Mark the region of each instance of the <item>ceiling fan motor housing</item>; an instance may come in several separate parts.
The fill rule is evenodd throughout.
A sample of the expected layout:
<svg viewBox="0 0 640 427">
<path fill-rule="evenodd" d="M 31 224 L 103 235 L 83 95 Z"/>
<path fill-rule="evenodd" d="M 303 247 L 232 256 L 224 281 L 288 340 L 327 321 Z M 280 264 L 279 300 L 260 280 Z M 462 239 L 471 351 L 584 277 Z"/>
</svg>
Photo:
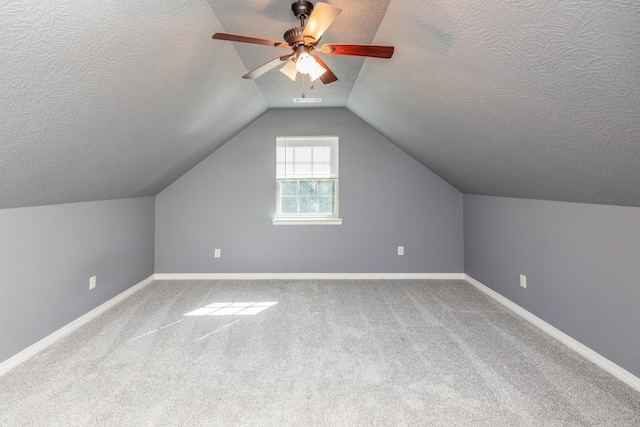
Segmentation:
<svg viewBox="0 0 640 427">
<path fill-rule="evenodd" d="M 311 35 L 303 36 L 304 31 L 304 27 L 296 27 L 288 30 L 283 36 L 286 42 L 293 48 L 303 45 L 312 48 L 319 42 L 321 38 L 316 41 Z"/>
<path fill-rule="evenodd" d="M 296 1 L 292 5 L 292 10 L 296 18 L 302 18 L 306 19 L 311 15 L 314 6 L 311 2 L 303 0 Z"/>
<path fill-rule="evenodd" d="M 300 44 L 304 44 L 304 40 L 302 35 L 304 28 L 302 27 L 296 27 L 290 29 L 285 33 L 283 37 L 290 46 L 295 47 Z"/>
</svg>

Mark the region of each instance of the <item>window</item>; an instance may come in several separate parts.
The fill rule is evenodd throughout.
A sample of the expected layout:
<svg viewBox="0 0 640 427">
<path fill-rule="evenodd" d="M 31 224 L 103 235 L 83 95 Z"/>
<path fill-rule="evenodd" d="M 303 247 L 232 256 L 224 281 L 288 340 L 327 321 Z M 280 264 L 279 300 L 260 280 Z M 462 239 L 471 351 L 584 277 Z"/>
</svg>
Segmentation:
<svg viewBox="0 0 640 427">
<path fill-rule="evenodd" d="M 308 224 L 342 224 L 342 219 L 338 218 L 338 137 L 278 137 L 276 143 L 276 218 L 272 219 L 275 225 Z"/>
</svg>

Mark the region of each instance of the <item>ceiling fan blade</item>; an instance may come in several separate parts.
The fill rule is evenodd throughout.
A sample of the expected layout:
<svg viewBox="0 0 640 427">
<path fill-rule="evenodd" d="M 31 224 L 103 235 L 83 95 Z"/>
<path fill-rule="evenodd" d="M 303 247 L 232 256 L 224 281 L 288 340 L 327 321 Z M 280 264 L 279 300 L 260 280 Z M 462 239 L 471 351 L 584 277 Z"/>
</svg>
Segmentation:
<svg viewBox="0 0 640 427">
<path fill-rule="evenodd" d="M 317 42 L 324 33 L 342 11 L 342 10 L 327 3 L 317 2 L 304 28 L 302 36 L 306 37 L 310 36 Z"/>
<path fill-rule="evenodd" d="M 334 82 L 338 80 L 337 76 L 333 73 L 323 60 L 318 56 L 313 56 L 313 57 L 319 65 L 323 67 L 326 71 L 319 78 L 322 82 L 324 84 L 328 84 Z"/>
<path fill-rule="evenodd" d="M 291 54 L 278 57 L 266 63 L 244 75 L 242 78 L 247 79 L 254 79 L 262 75 L 281 64 L 285 61 L 291 59 L 294 54 Z"/>
<path fill-rule="evenodd" d="M 213 39 L 247 43 L 263 45 L 270 46 L 291 48 L 287 43 L 283 41 L 261 38 L 250 36 L 230 33 L 218 32 L 212 35 Z"/>
<path fill-rule="evenodd" d="M 363 45 L 357 44 L 325 44 L 315 50 L 328 54 L 357 56 L 383 58 L 391 58 L 394 52 L 394 46 Z"/>
</svg>

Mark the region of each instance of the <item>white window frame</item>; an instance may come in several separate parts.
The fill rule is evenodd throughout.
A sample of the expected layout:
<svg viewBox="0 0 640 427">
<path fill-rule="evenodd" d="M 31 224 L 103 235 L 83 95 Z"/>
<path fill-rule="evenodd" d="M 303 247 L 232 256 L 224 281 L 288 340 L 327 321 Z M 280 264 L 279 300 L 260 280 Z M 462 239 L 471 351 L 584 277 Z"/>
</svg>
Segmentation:
<svg viewBox="0 0 640 427">
<path fill-rule="evenodd" d="M 276 213 L 271 222 L 275 225 L 341 225 L 343 220 L 339 216 L 339 138 L 335 136 L 288 136 L 286 137 L 277 137 L 276 142 Z M 334 211 L 330 213 L 284 213 L 280 212 L 281 204 L 280 188 L 283 181 L 297 181 L 313 180 L 330 180 L 334 182 L 334 193 L 333 197 Z M 298 170 L 295 160 L 286 158 L 289 146 L 300 147 L 329 146 L 331 149 L 328 169 L 315 172 L 314 163 L 312 159 L 306 170 Z"/>
</svg>

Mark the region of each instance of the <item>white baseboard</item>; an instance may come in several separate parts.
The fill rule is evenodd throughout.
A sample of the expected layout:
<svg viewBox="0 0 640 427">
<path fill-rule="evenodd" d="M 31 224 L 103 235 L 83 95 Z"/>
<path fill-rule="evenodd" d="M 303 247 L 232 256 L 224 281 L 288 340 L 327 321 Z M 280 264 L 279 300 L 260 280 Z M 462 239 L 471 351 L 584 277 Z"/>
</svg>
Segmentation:
<svg viewBox="0 0 640 427">
<path fill-rule="evenodd" d="M 99 315 L 105 312 L 154 281 L 154 276 L 152 275 L 135 285 L 119 294 L 87 313 L 61 328 L 10 358 L 0 364 L 0 377 L 12 369 L 33 356 L 87 323 Z"/>
<path fill-rule="evenodd" d="M 154 280 L 275 280 L 371 280 L 408 280 L 413 279 L 436 280 L 464 280 L 465 276 L 464 273 L 203 273 L 167 274 L 163 273 L 154 275 Z"/>
<path fill-rule="evenodd" d="M 628 371 L 569 336 L 513 302 L 470 276 L 465 274 L 465 280 L 473 286 L 543 331 L 564 344 L 576 352 L 636 390 L 640 391 L 640 379 Z"/>
</svg>

